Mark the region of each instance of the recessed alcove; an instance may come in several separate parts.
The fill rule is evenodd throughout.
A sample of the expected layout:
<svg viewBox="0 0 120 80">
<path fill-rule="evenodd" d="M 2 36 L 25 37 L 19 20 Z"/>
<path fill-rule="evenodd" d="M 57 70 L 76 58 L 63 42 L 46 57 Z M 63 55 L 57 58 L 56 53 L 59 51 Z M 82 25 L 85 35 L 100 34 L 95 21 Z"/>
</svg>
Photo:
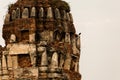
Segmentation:
<svg viewBox="0 0 120 80">
<path fill-rule="evenodd" d="M 29 40 L 29 30 L 25 29 L 27 30 L 21 30 L 21 40 L 25 41 Z"/>
<path fill-rule="evenodd" d="M 31 64 L 30 55 L 28 54 L 19 54 L 18 57 L 18 64 L 20 68 L 31 67 L 32 65 Z"/>
</svg>

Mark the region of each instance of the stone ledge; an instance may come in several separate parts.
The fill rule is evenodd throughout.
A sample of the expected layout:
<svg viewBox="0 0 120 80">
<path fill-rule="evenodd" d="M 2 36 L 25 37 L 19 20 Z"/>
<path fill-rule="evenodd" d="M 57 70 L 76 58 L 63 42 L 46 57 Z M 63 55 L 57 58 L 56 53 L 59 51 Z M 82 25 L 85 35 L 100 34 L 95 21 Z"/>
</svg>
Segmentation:
<svg viewBox="0 0 120 80">
<path fill-rule="evenodd" d="M 45 67 L 39 67 L 39 72 L 48 72 L 48 67 L 44 66 Z"/>
</svg>

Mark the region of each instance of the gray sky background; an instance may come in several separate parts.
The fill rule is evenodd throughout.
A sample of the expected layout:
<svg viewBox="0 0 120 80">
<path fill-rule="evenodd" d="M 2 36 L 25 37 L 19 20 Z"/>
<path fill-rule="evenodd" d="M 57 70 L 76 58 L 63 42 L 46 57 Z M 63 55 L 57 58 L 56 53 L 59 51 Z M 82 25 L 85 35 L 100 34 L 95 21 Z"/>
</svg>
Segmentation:
<svg viewBox="0 0 120 80">
<path fill-rule="evenodd" d="M 81 38 L 82 47 L 80 63 L 80 71 L 82 75 L 82 80 L 120 80 L 120 0 L 64 0 L 66 1 L 70 4 L 71 8 L 71 13 L 73 14 L 74 22 L 74 23 L 76 27 L 77 33 L 81 32 L 82 33 Z M 15 2 L 17 0 L 2 0 L 0 3 L 0 35 L 2 35 L 2 28 L 4 16 L 7 11 L 7 8 L 8 4 Z M 0 44 L 4 44 L 2 37 L 0 37 Z"/>
</svg>

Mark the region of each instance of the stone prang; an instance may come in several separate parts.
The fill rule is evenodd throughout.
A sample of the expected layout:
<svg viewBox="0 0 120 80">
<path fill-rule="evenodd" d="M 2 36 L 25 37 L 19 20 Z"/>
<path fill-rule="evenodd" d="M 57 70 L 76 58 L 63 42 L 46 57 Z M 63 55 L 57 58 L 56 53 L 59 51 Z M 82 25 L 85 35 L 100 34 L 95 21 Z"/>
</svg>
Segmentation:
<svg viewBox="0 0 120 80">
<path fill-rule="evenodd" d="M 69 5 L 65 1 L 59 0 L 18 0 L 15 4 L 11 4 L 5 18 L 3 28 L 3 35 L 2 35 L 5 41 L 6 46 L 4 48 L 0 46 L 0 80 L 81 80 L 81 76 L 79 72 L 79 68 L 80 50 L 80 35 L 76 34 L 75 28 L 73 22 L 72 14 L 70 13 L 70 9 Z"/>
</svg>

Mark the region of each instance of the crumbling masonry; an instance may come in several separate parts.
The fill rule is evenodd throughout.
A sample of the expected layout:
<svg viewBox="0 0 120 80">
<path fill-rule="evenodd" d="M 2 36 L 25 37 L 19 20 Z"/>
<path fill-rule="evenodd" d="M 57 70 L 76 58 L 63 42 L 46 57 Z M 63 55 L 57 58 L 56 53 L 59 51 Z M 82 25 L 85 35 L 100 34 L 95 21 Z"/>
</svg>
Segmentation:
<svg viewBox="0 0 120 80">
<path fill-rule="evenodd" d="M 18 0 L 16 3 L 9 6 L 9 9 L 4 22 L 3 29 L 3 35 L 2 35 L 5 41 L 6 46 L 4 48 L 0 46 L 0 54 L 1 52 L 0 59 L 0 80 L 81 80 L 81 76 L 79 72 L 79 68 L 80 48 L 80 35 L 77 35 L 73 24 L 73 20 L 72 15 L 71 15 L 69 6 L 65 1 L 59 0 Z"/>
</svg>

